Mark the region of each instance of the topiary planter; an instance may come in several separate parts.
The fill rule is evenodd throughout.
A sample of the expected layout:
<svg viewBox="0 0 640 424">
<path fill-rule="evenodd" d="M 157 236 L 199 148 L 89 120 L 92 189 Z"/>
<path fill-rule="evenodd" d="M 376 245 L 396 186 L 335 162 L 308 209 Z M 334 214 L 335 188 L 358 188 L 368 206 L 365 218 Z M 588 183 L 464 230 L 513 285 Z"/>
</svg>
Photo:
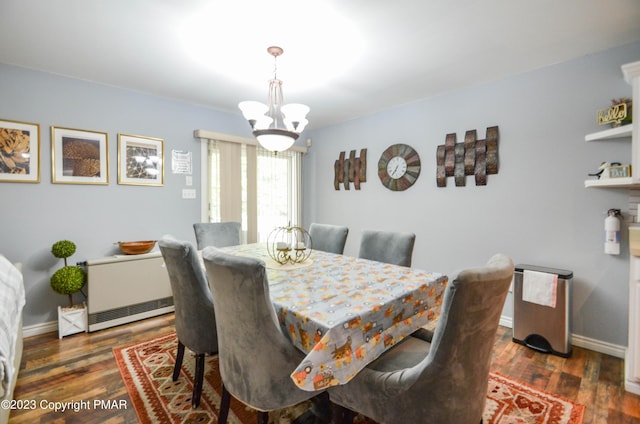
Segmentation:
<svg viewBox="0 0 640 424">
<path fill-rule="evenodd" d="M 87 331 L 88 322 L 87 319 L 87 310 L 86 303 L 83 303 L 68 307 L 62 307 L 58 306 L 58 324 L 59 338 L 69 335 Z"/>
<path fill-rule="evenodd" d="M 81 332 L 86 332 L 88 327 L 86 303 L 73 305 L 73 294 L 80 291 L 86 283 L 86 273 L 82 267 L 67 264 L 67 258 L 76 253 L 76 245 L 72 242 L 68 240 L 60 240 L 52 245 L 51 252 L 56 258 L 62 258 L 64 261 L 64 267 L 56 271 L 50 278 L 50 286 L 57 293 L 68 296 L 69 306 L 65 307 L 58 307 L 58 322 L 59 338 L 69 335 Z"/>
</svg>

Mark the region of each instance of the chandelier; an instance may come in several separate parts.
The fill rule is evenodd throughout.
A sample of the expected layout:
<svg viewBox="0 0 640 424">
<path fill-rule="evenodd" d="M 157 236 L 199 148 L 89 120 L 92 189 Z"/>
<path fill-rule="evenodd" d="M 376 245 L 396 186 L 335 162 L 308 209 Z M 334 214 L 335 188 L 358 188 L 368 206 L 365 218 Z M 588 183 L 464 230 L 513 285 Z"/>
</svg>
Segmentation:
<svg viewBox="0 0 640 424">
<path fill-rule="evenodd" d="M 283 49 L 273 45 L 267 49 L 268 53 L 274 57 L 274 68 L 273 77 L 269 82 L 269 90 L 267 104 L 256 101 L 241 101 L 238 106 L 251 126 L 254 135 L 262 147 L 268 150 L 277 152 L 286 150 L 290 148 L 308 123 L 306 116 L 310 109 L 306 105 L 294 103 L 285 105 L 282 92 L 282 81 L 277 78 L 277 57 L 283 54 Z"/>
</svg>

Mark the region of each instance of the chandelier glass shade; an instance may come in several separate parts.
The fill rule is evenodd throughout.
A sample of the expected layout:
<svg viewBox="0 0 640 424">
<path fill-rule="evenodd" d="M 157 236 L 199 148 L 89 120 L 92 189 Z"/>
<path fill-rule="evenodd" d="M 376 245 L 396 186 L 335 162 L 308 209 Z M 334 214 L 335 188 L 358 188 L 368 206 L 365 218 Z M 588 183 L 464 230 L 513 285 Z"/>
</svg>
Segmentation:
<svg viewBox="0 0 640 424">
<path fill-rule="evenodd" d="M 243 101 L 238 105 L 244 117 L 249 123 L 258 142 L 266 149 L 272 151 L 283 151 L 290 148 L 308 123 L 306 116 L 310 110 L 308 106 L 296 103 L 284 104 L 282 89 L 282 81 L 277 78 L 276 66 L 274 69 L 274 76 L 269 82 L 269 88 L 267 104 L 256 101 Z M 284 51 L 279 47 L 268 47 L 268 51 L 274 58 L 274 62 Z"/>
</svg>

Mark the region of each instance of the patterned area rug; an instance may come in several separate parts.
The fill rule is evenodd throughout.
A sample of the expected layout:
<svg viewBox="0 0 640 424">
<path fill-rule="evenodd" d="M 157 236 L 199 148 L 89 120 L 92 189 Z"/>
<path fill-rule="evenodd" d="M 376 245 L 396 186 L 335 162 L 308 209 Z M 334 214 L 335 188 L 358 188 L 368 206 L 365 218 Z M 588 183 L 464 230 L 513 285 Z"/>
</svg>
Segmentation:
<svg viewBox="0 0 640 424">
<path fill-rule="evenodd" d="M 206 357 L 206 372 L 201 401 L 198 409 L 191 409 L 191 397 L 195 367 L 193 355 L 185 352 L 181 376 L 176 382 L 171 381 L 177 345 L 175 332 L 154 339 L 128 346 L 114 348 L 114 355 L 140 423 L 216 423 L 220 402 L 221 385 L 217 356 Z M 487 424 L 581 424 L 584 413 L 584 406 L 539 390 L 496 373 L 492 372 L 490 376 L 483 422 Z M 307 424 L 310 416 L 308 403 L 296 407 L 270 413 L 269 422 L 275 424 Z M 256 412 L 232 398 L 228 424 L 252 424 L 256 422 Z M 362 424 L 376 424 L 367 418 L 357 416 L 354 422 Z"/>
</svg>

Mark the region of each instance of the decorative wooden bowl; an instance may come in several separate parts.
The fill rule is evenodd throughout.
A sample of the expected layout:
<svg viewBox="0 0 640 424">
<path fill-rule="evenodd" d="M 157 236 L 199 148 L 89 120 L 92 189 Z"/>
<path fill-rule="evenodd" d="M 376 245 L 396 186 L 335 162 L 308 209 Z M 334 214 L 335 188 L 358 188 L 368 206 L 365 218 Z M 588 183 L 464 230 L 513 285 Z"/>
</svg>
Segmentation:
<svg viewBox="0 0 640 424">
<path fill-rule="evenodd" d="M 144 254 L 149 252 L 155 247 L 156 240 L 148 240 L 146 241 L 118 242 L 120 249 L 124 254 L 131 255 Z"/>
</svg>

